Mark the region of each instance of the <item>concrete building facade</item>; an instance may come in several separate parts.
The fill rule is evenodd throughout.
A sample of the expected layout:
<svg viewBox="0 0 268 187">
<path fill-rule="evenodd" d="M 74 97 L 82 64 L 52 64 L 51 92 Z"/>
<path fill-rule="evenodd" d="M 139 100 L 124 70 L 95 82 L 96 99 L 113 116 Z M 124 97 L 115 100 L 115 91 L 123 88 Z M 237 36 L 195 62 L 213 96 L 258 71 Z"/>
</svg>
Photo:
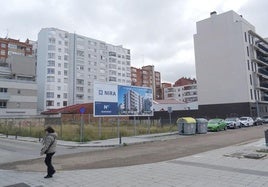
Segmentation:
<svg viewBox="0 0 268 187">
<path fill-rule="evenodd" d="M 123 47 L 105 43 L 105 42 L 65 31 L 55 28 L 43 28 L 38 35 L 37 65 L 38 98 L 38 111 L 41 111 L 58 108 L 75 104 L 93 102 L 93 89 L 94 81 L 114 83 L 126 85 L 131 85 L 131 57 L 130 50 Z"/>
<path fill-rule="evenodd" d="M 0 38 L 0 55 L 1 53 L 0 60 L 0 117 L 10 116 L 14 116 L 37 115 L 37 90 L 35 66 L 35 59 L 32 52 L 32 46 L 27 39 L 26 42 L 21 42 L 18 40 L 10 39 L 6 39 Z"/>
<path fill-rule="evenodd" d="M 141 67 L 143 68 L 139 68 L 131 67 L 131 85 L 135 86 L 148 87 L 152 88 L 153 92 L 153 99 L 157 100 L 162 99 L 161 79 L 161 75 L 160 72 L 154 70 L 154 66 L 150 65 L 146 66 Z"/>
<path fill-rule="evenodd" d="M 267 83 L 268 79 L 268 58 L 268 44 L 267 40 L 258 35 L 255 30 L 255 27 L 241 16 L 233 11 L 230 11 L 220 14 L 212 12 L 209 18 L 196 23 L 197 32 L 194 36 L 195 59 L 196 65 L 196 72 L 198 83 L 198 96 L 199 110 L 212 116 L 220 116 L 224 117 L 234 115 L 262 116 L 268 113 L 268 101 L 267 97 L 268 89 Z"/>
</svg>

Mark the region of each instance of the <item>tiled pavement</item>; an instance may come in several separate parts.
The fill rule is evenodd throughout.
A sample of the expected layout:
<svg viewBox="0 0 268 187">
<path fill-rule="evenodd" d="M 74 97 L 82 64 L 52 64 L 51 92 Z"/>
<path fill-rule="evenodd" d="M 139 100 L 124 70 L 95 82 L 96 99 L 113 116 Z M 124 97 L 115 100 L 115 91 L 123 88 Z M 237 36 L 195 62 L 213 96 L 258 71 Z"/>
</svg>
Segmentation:
<svg viewBox="0 0 268 187">
<path fill-rule="evenodd" d="M 32 172 L 8 171 L 0 170 L 0 186 L 14 186 L 49 187 L 68 186 L 72 187 L 76 186 L 117 187 L 138 187 L 142 186 L 149 187 L 198 187 L 203 186 L 210 187 L 215 187 L 219 186 L 226 187 L 240 187 L 244 186 L 255 187 L 264 187 L 268 186 L 268 154 L 263 152 L 256 152 L 256 150 L 268 149 L 264 143 L 264 138 L 252 143 L 241 144 L 202 153 L 173 160 L 149 164 L 123 167 L 99 169 L 80 170 L 68 171 L 57 171 L 53 178 L 49 179 L 44 179 L 45 172 Z M 252 159 L 243 157 L 251 153 L 258 156 L 263 155 L 267 156 L 260 159 Z"/>
</svg>

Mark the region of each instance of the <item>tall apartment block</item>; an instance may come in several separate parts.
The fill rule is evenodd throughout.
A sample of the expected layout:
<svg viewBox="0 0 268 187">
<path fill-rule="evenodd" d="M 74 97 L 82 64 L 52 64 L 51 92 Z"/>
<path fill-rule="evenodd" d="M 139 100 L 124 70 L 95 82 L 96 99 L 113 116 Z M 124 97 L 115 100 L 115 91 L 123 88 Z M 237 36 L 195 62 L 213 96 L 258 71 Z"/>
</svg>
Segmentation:
<svg viewBox="0 0 268 187">
<path fill-rule="evenodd" d="M 268 114 L 268 41 L 256 33 L 255 27 L 246 20 L 240 15 L 233 11 L 229 11 L 222 14 L 217 14 L 216 12 L 212 12 L 209 18 L 196 23 L 197 32 L 194 36 L 195 57 L 196 67 L 196 72 L 198 83 L 198 94 L 199 110 L 212 117 L 219 116 L 225 117 L 233 115 L 240 116 L 244 115 L 253 116 L 260 116 Z"/>
<path fill-rule="evenodd" d="M 93 101 L 93 89 L 94 81 L 102 82 L 106 82 L 127 85 L 131 85 L 131 59 L 130 50 L 125 48 L 122 46 L 117 46 L 76 34 L 65 31 L 55 28 L 43 28 L 38 35 L 37 65 L 38 99 L 38 111 L 53 109 L 75 104 L 91 102 Z"/>
<path fill-rule="evenodd" d="M 131 67 L 131 85 L 136 86 L 148 87 L 152 88 L 153 92 L 153 99 L 156 100 L 162 99 L 161 80 L 161 76 L 160 72 L 154 70 L 154 66 L 150 65 L 146 66 L 143 66 L 140 70 L 140 68 Z"/>
<path fill-rule="evenodd" d="M 35 79 L 36 78 L 35 65 L 36 61 L 33 54 L 33 46 L 31 41 L 21 42 L 18 40 L 7 38 L 0 38 L 0 117 L 9 116 L 16 116 L 37 115 L 37 87 Z"/>
</svg>

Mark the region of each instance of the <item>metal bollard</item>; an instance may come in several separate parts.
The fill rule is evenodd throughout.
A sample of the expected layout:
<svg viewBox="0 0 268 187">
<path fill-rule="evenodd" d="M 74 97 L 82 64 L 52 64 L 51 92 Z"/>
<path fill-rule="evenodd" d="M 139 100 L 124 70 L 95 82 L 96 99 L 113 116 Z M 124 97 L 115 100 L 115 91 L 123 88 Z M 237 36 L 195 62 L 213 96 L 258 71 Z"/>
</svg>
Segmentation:
<svg viewBox="0 0 268 187">
<path fill-rule="evenodd" d="M 265 132 L 265 138 L 266 146 L 268 146 L 268 128 Z"/>
<path fill-rule="evenodd" d="M 122 142 L 121 139 L 121 133 L 119 133 L 119 142 L 120 146 Z"/>
</svg>

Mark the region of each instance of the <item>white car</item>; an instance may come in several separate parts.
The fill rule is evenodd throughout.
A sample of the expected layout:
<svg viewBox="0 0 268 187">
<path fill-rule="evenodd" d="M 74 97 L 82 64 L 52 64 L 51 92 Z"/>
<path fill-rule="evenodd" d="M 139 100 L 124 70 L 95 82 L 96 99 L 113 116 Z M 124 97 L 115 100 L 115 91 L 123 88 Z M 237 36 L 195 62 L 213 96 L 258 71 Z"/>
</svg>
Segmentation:
<svg viewBox="0 0 268 187">
<path fill-rule="evenodd" d="M 240 117 L 240 119 L 239 119 L 242 126 L 246 127 L 253 126 L 254 125 L 254 121 L 252 117 Z"/>
<path fill-rule="evenodd" d="M 241 128 L 241 124 L 239 118 L 237 117 L 229 117 L 231 118 L 226 118 L 225 121 L 227 124 L 227 128 L 232 128 L 236 129 L 237 128 Z"/>
</svg>

